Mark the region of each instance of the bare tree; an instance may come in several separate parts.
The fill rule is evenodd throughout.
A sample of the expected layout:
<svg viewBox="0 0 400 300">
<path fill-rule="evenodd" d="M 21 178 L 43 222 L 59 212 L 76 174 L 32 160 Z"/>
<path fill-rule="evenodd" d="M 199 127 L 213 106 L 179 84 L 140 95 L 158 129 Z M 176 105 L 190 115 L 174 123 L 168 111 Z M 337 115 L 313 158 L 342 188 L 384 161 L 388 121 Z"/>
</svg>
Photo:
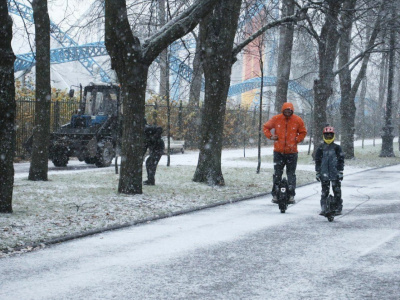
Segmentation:
<svg viewBox="0 0 400 300">
<path fill-rule="evenodd" d="M 310 18 L 307 19 L 309 25 L 308 32 L 314 37 L 317 42 L 318 48 L 318 78 L 314 80 L 314 84 L 313 88 L 314 92 L 314 98 L 313 137 L 314 145 L 320 142 L 323 128 L 326 124 L 327 117 L 326 114 L 326 110 L 329 97 L 331 96 L 333 91 L 332 87 L 332 83 L 334 79 L 334 74 L 333 69 L 336 56 L 336 52 L 340 34 L 338 31 L 338 25 L 340 10 L 344 1 L 345 0 L 325 0 L 320 5 L 320 9 L 323 13 L 324 20 L 319 35 L 317 32 Z"/>
<path fill-rule="evenodd" d="M 289 82 L 291 67 L 291 62 L 293 43 L 294 27 L 294 23 L 288 23 L 280 27 L 279 38 L 278 60 L 277 69 L 276 95 L 275 104 L 275 111 L 280 112 L 283 103 L 287 101 L 288 84 Z M 294 0 L 282 0 L 282 16 L 289 16 L 294 14 L 295 8 L 295 4 Z"/>
<path fill-rule="evenodd" d="M 159 93 L 162 98 L 165 98 L 167 94 L 167 81 L 169 80 L 167 68 L 169 67 L 168 62 L 168 47 L 161 52 L 159 59 L 160 61 L 159 66 L 160 64 L 160 91 Z M 160 28 L 165 25 L 167 19 L 166 8 L 165 0 L 158 0 L 158 16 Z"/>
<path fill-rule="evenodd" d="M 392 111 L 393 107 L 394 81 L 395 64 L 396 46 L 396 37 L 398 34 L 398 25 L 396 24 L 397 16 L 397 0 L 390 0 L 390 17 L 389 28 L 390 32 L 389 45 L 389 55 L 388 78 L 388 91 L 386 104 L 385 109 L 385 124 L 383 128 L 382 141 L 382 146 L 380 154 L 380 157 L 394 157 L 395 155 L 393 149 L 393 142 L 394 136 L 393 131 L 394 130 L 392 117 L 393 119 Z"/>
<path fill-rule="evenodd" d="M 206 82 L 206 90 L 202 118 L 201 131 L 200 150 L 198 164 L 193 179 L 194 181 L 207 183 L 211 185 L 223 185 L 225 184 L 221 168 L 221 161 L 223 130 L 223 126 L 232 65 L 235 62 L 237 54 L 250 43 L 269 29 L 290 22 L 296 22 L 304 18 L 307 8 L 301 9 L 294 15 L 282 18 L 282 19 L 268 23 L 239 44 L 233 47 L 233 37 L 231 36 L 233 28 L 230 23 L 237 22 L 235 18 L 227 19 L 226 11 L 230 11 L 235 16 L 238 3 L 236 1 L 229 1 L 225 0 L 219 2 L 214 11 L 207 19 L 207 30 L 203 38 L 204 42 L 204 52 L 202 56 L 203 65 Z"/>
<path fill-rule="evenodd" d="M 15 122 L 16 108 L 15 97 L 14 74 L 14 66 L 15 56 L 11 47 L 12 33 L 12 20 L 8 13 L 7 0 L 0 0 L 0 18 L 2 21 L 2 25 L 0 28 L 0 213 L 12 213 L 12 198 L 14 178 L 14 172 L 13 161 L 15 149 Z"/>
<path fill-rule="evenodd" d="M 258 151 L 258 160 L 256 172 L 258 174 L 260 173 L 261 165 L 261 139 L 263 134 L 262 129 L 262 118 L 263 104 L 264 82 L 264 58 L 263 53 L 264 49 L 265 35 L 261 35 L 257 46 L 259 51 L 258 54 L 260 73 L 259 75 L 261 79 L 260 93 L 259 98 L 259 112 L 258 133 L 258 141 L 257 145 Z"/>
<path fill-rule="evenodd" d="M 33 131 L 33 136 L 32 155 L 28 180 L 40 180 L 44 181 L 48 180 L 48 156 L 49 158 L 48 148 L 50 136 L 50 114 L 51 94 L 50 71 L 50 19 L 48 13 L 47 0 L 32 0 L 33 15 L 35 24 L 36 62 L 36 88 L 35 117 L 35 123 Z"/>
<path fill-rule="evenodd" d="M 143 42 L 132 32 L 128 18 L 126 0 L 105 0 L 105 44 L 111 59 L 112 68 L 116 71 L 119 80 L 123 87 L 123 125 L 121 157 L 122 161 L 118 192 L 128 194 L 142 194 L 142 160 L 145 107 L 145 96 L 149 66 L 155 59 L 169 44 L 193 30 L 203 17 L 212 10 L 217 0 L 198 0 L 181 14 L 171 20 L 149 38 Z"/>
<path fill-rule="evenodd" d="M 203 68 L 201 60 L 201 53 L 202 45 L 201 41 L 199 37 L 204 30 L 206 30 L 206 22 L 201 22 L 199 28 L 199 34 L 197 35 L 193 34 L 196 40 L 196 48 L 193 60 L 193 70 L 192 79 L 190 84 L 189 101 L 189 106 L 192 110 L 191 114 L 185 135 L 185 145 L 189 147 L 198 146 L 199 137 L 198 134 L 199 129 L 201 120 L 200 111 L 200 101 L 201 91 L 203 80 Z"/>
<path fill-rule="evenodd" d="M 352 38 L 351 36 L 356 8 L 357 0 L 345 1 L 343 8 L 343 12 L 341 18 L 343 30 L 341 36 L 339 44 L 339 69 L 337 72 L 339 75 L 341 90 L 341 145 L 346 159 L 350 159 L 354 157 L 354 142 L 355 120 L 356 113 L 355 98 L 361 83 L 366 73 L 371 52 L 376 45 L 375 41 L 380 31 L 382 20 L 382 14 L 384 7 L 384 1 L 381 1 L 372 31 L 371 35 L 367 37 L 368 41 L 365 51 L 359 55 L 357 59 L 358 61 L 362 60 L 361 68 L 352 85 L 351 74 L 353 68 L 350 68 L 350 51 Z"/>
<path fill-rule="evenodd" d="M 202 83 L 203 69 L 201 61 L 201 50 L 202 46 L 201 41 L 198 37 L 195 36 L 196 42 L 196 48 L 194 57 L 193 62 L 193 72 L 192 79 L 190 87 L 189 102 L 190 107 L 199 107 L 200 98 L 201 90 Z M 205 30 L 205 24 L 204 22 L 199 25 L 199 37 L 201 34 L 201 32 Z"/>
<path fill-rule="evenodd" d="M 233 45 L 239 17 L 242 0 L 221 0 L 203 22 L 207 23 L 207 28 L 202 34 L 200 38 L 203 46 L 202 53 L 202 62 L 205 78 L 205 93 L 204 108 L 201 129 L 201 138 L 199 147 L 200 151 L 198 164 L 192 181 L 201 182 L 205 182 L 214 185 L 225 185 L 221 167 L 221 159 L 223 131 L 227 95 L 229 90 L 231 71 L 234 60 L 233 51 Z"/>
<path fill-rule="evenodd" d="M 365 135 L 366 131 L 365 124 L 365 102 L 367 87 L 367 77 L 364 77 L 361 84 L 359 110 L 360 130 L 362 142 L 362 148 L 364 148 Z"/>
</svg>

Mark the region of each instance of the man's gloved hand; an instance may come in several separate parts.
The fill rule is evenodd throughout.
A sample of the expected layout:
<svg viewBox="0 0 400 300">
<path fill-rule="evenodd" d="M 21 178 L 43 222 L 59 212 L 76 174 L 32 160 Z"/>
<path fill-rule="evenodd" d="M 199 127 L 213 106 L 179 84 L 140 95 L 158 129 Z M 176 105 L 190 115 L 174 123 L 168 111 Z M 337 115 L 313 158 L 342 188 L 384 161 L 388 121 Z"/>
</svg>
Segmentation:
<svg viewBox="0 0 400 300">
<path fill-rule="evenodd" d="M 321 176 L 320 173 L 316 173 L 316 179 L 319 183 L 321 181 L 321 177 L 320 179 Z"/>
<path fill-rule="evenodd" d="M 338 172 L 338 178 L 341 182 L 343 179 L 343 171 L 339 171 L 341 172 Z"/>
<path fill-rule="evenodd" d="M 272 135 L 271 138 L 271 140 L 278 140 L 278 136 L 276 135 Z"/>
</svg>

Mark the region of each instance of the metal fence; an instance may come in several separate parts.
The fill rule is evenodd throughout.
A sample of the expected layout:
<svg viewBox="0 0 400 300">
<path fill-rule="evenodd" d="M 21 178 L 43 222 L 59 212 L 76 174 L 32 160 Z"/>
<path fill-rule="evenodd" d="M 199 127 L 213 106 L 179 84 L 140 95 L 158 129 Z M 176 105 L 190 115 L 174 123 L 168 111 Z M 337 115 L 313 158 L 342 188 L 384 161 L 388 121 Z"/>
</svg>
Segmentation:
<svg viewBox="0 0 400 300">
<path fill-rule="evenodd" d="M 170 135 L 177 140 L 185 140 L 186 147 L 196 149 L 200 138 L 201 108 L 194 108 L 189 106 L 185 106 L 180 102 L 174 102 L 170 105 L 170 109 L 165 105 L 158 105 L 157 103 L 146 105 L 146 118 L 149 124 L 157 125 L 163 127 L 165 136 L 167 134 L 168 120 L 169 118 Z M 256 146 L 258 142 L 258 128 L 260 115 L 258 109 L 248 110 L 239 108 L 230 108 L 226 110 L 224 128 L 223 146 L 227 148 L 250 147 Z M 16 157 L 27 157 L 27 153 L 22 144 L 32 135 L 34 123 L 35 100 L 29 98 L 17 99 L 17 114 Z M 63 101 L 55 101 L 51 103 L 51 118 L 50 127 L 52 131 L 69 122 L 73 114 L 77 111 L 79 104 L 75 98 L 71 98 Z M 274 113 L 267 111 L 262 111 L 262 124 L 268 120 Z M 308 129 L 310 119 L 308 115 L 300 115 L 305 121 Z M 262 143 L 267 145 L 267 141 L 262 133 Z"/>
<path fill-rule="evenodd" d="M 16 156 L 24 158 L 28 154 L 24 148 L 23 145 L 33 133 L 35 110 L 35 100 L 31 98 L 22 98 L 16 100 Z M 68 123 L 72 115 L 77 111 L 79 104 L 73 97 L 72 99 L 60 101 L 55 101 L 51 102 L 51 113 L 50 130 L 54 131 L 62 125 Z"/>
</svg>

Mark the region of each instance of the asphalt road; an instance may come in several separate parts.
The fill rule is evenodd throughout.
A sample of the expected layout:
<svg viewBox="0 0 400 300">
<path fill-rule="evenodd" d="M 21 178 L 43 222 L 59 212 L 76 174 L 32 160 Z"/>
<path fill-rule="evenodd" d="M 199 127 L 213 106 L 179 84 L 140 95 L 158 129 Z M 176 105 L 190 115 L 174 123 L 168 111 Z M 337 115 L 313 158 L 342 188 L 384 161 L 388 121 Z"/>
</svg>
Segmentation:
<svg viewBox="0 0 400 300">
<path fill-rule="evenodd" d="M 400 299 L 400 165 L 348 175 L 343 182 L 344 213 L 331 223 L 319 215 L 319 193 L 320 187 L 318 183 L 299 188 L 296 195 L 297 204 L 291 206 L 285 214 L 280 213 L 277 206 L 270 203 L 270 197 L 265 197 L 206 210 L 65 243 L 22 255 L 0 259 L 0 299 L 24 300 L 31 299 Z"/>
</svg>

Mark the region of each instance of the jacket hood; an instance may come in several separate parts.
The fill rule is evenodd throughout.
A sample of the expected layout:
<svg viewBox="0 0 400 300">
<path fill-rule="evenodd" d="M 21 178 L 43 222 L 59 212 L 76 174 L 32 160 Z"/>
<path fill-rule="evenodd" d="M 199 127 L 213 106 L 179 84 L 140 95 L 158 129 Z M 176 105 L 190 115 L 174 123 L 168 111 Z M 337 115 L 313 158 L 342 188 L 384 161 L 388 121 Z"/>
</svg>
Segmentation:
<svg viewBox="0 0 400 300">
<path fill-rule="evenodd" d="M 285 102 L 282 106 L 281 112 L 283 113 L 284 110 L 289 108 L 290 109 L 294 112 L 294 108 L 293 104 L 289 102 Z"/>
</svg>

